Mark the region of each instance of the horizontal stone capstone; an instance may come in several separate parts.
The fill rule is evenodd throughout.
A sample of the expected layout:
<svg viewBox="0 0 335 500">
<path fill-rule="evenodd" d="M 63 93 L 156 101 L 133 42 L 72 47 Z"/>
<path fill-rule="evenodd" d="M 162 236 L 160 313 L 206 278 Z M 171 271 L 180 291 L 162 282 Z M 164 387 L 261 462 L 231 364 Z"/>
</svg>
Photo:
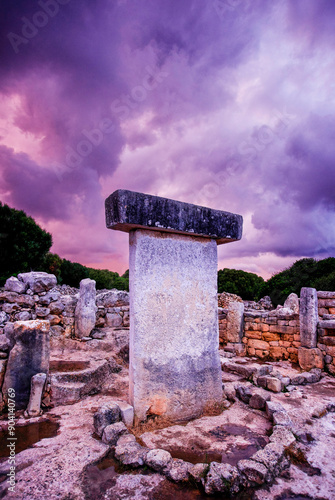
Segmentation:
<svg viewBox="0 0 335 500">
<path fill-rule="evenodd" d="M 128 232 L 135 229 L 143 229 L 183 234 L 211 238 L 216 240 L 217 244 L 221 244 L 241 239 L 243 219 L 241 215 L 231 213 L 169 199 L 121 189 L 111 194 L 106 200 L 105 204 L 106 210 L 106 228 Z"/>
</svg>

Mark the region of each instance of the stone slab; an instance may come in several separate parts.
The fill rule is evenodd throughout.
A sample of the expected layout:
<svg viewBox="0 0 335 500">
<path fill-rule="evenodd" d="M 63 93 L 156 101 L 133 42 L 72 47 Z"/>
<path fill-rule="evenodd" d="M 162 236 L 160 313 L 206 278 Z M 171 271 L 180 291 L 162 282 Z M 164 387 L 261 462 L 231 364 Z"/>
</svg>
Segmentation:
<svg viewBox="0 0 335 500">
<path fill-rule="evenodd" d="M 219 341 L 217 310 L 217 246 L 215 240 L 211 239 L 142 230 L 137 230 L 130 233 L 130 389 L 131 403 L 134 407 L 136 417 L 143 421 L 150 414 L 166 416 L 174 420 L 186 420 L 201 414 L 206 405 L 222 400 L 221 372 L 218 347 Z"/>
<path fill-rule="evenodd" d="M 31 321 L 19 321 L 14 323 L 14 333 L 15 344 L 13 348 L 10 352 L 6 371 L 2 391 L 6 401 L 8 389 L 11 388 L 15 390 L 15 399 L 16 409 L 25 409 L 28 403 L 30 394 L 31 378 L 38 373 L 43 373 L 47 374 L 49 370 L 50 344 L 49 333 L 50 326 L 49 321 L 41 320 L 35 320 Z"/>
<path fill-rule="evenodd" d="M 241 239 L 243 218 L 239 215 L 227 212 L 164 198 L 126 190 L 117 190 L 106 199 L 106 222 L 107 228 L 128 232 L 138 228 L 163 232 L 162 231 L 206 237 L 216 240 L 217 244 L 227 243 Z"/>
</svg>

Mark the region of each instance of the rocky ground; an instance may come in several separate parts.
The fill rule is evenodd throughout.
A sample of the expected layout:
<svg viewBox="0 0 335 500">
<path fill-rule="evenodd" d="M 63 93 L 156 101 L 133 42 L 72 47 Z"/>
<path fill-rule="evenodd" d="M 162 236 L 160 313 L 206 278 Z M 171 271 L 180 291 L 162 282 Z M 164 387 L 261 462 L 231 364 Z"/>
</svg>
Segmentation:
<svg viewBox="0 0 335 500">
<path fill-rule="evenodd" d="M 272 378 L 281 381 L 284 392 L 273 392 L 255 386 L 255 369 L 264 370 L 264 365 L 239 358 L 226 359 L 222 356 L 223 380 L 226 398 L 221 408 L 209 409 L 213 414 L 185 423 L 158 428 L 154 421 L 144 427 L 130 428 L 136 436 L 138 445 L 151 449 L 159 448 L 170 452 L 181 467 L 185 462 L 190 471 L 194 463 L 224 462 L 234 467 L 252 456 L 269 443 L 274 425 L 288 428 L 297 439 L 287 450 L 290 460 L 289 468 L 283 466 L 273 483 L 265 483 L 257 489 L 250 488 L 237 494 L 234 498 L 246 500 L 278 500 L 301 499 L 330 500 L 335 498 L 335 378 L 323 374 L 319 382 L 291 385 L 287 379 L 294 380 L 299 372 L 287 362 L 272 363 Z M 93 415 L 105 403 L 127 401 L 127 331 L 109 330 L 103 340 L 90 341 L 91 346 L 73 341 L 65 345 L 53 344 L 52 360 L 80 362 L 91 360 L 91 369 L 99 368 L 103 360 L 117 367 L 103 385 L 103 394 L 87 394 L 83 400 L 52 408 L 41 417 L 30 419 L 30 424 L 47 420 L 59 423 L 57 436 L 42 439 L 16 455 L 16 486 L 14 494 L 8 490 L 7 475 L 10 467 L 6 458 L 0 459 L 0 498 L 31 500 L 59 499 L 68 500 L 112 499 L 187 500 L 211 498 L 195 480 L 187 483 L 180 481 L 175 482 L 149 465 L 151 460 L 145 459 L 143 465 L 135 468 L 126 464 L 124 459 L 114 460 L 115 446 L 104 444 L 94 431 Z M 71 372 L 80 384 L 86 384 L 80 370 Z M 17 422 L 17 426 L 28 423 L 22 416 Z M 4 431 L 8 425 L 5 417 L 0 424 Z M 230 498 L 224 493 L 219 493 L 218 498 Z M 87 369 L 85 364 L 73 367 Z M 6 447 L 4 435 L 1 446 Z M 264 403 L 268 409 L 259 409 Z"/>
</svg>

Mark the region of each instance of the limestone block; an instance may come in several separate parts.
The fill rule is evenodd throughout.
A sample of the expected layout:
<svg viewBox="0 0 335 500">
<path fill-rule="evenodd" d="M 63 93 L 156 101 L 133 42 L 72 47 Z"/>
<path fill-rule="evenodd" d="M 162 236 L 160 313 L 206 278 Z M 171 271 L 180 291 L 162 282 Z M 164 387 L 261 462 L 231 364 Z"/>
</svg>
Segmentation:
<svg viewBox="0 0 335 500">
<path fill-rule="evenodd" d="M 117 190 L 106 199 L 106 224 L 108 228 L 128 232 L 139 228 L 157 231 L 167 231 L 171 233 L 205 237 L 214 239 L 220 244 L 241 239 L 242 233 L 242 216 L 178 201 L 125 190 Z"/>
<path fill-rule="evenodd" d="M 286 308 L 292 310 L 295 314 L 299 314 L 299 299 L 297 294 L 293 293 L 291 293 L 287 298 L 284 304 L 284 308 Z"/>
<path fill-rule="evenodd" d="M 109 327 L 117 327 L 122 325 L 122 317 L 117 313 L 107 313 L 106 316 L 106 325 Z"/>
<path fill-rule="evenodd" d="M 30 417 L 35 417 L 40 415 L 41 411 L 40 407 L 41 405 L 41 401 L 43 393 L 43 389 L 46 381 L 46 377 L 47 377 L 46 373 L 38 373 L 31 378 L 31 386 L 30 393 L 29 402 L 26 413 Z"/>
<path fill-rule="evenodd" d="M 267 388 L 271 391 L 277 393 L 281 392 L 282 388 L 282 384 L 280 380 L 278 378 L 274 377 L 267 377 Z"/>
<path fill-rule="evenodd" d="M 115 458 L 125 465 L 129 465 L 135 468 L 143 466 L 145 462 L 146 456 L 149 450 L 143 447 L 135 441 L 125 442 L 127 441 L 122 440 L 122 435 L 117 444 L 115 451 Z"/>
<path fill-rule="evenodd" d="M 252 460 L 246 459 L 248 460 L 240 460 L 237 465 L 239 471 L 243 473 L 251 484 L 255 484 L 259 485 L 265 483 L 267 479 L 269 474 L 267 468 L 261 463 Z"/>
<path fill-rule="evenodd" d="M 227 323 L 227 336 L 228 342 L 239 343 L 241 342 L 243 334 L 243 323 L 244 307 L 244 303 L 238 302 L 231 302 L 228 304 Z"/>
<path fill-rule="evenodd" d="M 38 373 L 48 373 L 49 367 L 50 348 L 49 333 L 50 325 L 48 321 L 40 320 L 33 320 L 31 321 L 23 321 L 15 322 L 13 328 L 13 335 L 15 343 L 14 347 L 10 351 L 3 387 L 3 394 L 6 395 L 9 388 L 13 388 L 15 391 L 16 409 L 25 409 L 29 401 L 31 378 Z"/>
<path fill-rule="evenodd" d="M 267 401 L 266 404 L 266 413 L 268 417 L 272 418 L 274 413 L 277 412 L 283 412 L 285 411 L 283 406 L 279 403 L 277 402 Z"/>
<path fill-rule="evenodd" d="M 133 425 L 134 421 L 134 408 L 130 404 L 123 402 L 117 402 L 118 407 L 119 405 L 121 418 L 124 423 L 127 427 L 131 427 Z"/>
<path fill-rule="evenodd" d="M 253 393 L 249 401 L 249 403 L 250 407 L 255 409 L 264 410 L 265 408 L 266 402 L 270 400 L 271 398 L 270 394 L 265 391 L 260 390 L 254 393 Z"/>
<path fill-rule="evenodd" d="M 248 347 L 255 348 L 253 349 L 265 350 L 269 349 L 269 344 L 266 342 L 259 340 L 250 339 L 249 341 L 248 339 Z"/>
<path fill-rule="evenodd" d="M 22 307 L 30 307 L 30 308 L 34 307 L 35 303 L 35 298 L 27 294 L 17 295 L 16 302 L 17 304 Z"/>
<path fill-rule="evenodd" d="M 180 459 L 174 459 L 170 464 L 167 470 L 166 475 L 168 478 L 175 482 L 184 482 L 188 481 L 189 477 L 189 471 L 193 468 L 193 464 L 190 463 Z"/>
<path fill-rule="evenodd" d="M 96 301 L 97 306 L 102 306 L 105 308 L 112 308 L 118 305 L 129 305 L 129 292 L 114 289 L 106 292 L 98 293 L 97 292 Z"/>
<path fill-rule="evenodd" d="M 31 319 L 31 313 L 27 311 L 22 311 L 18 313 L 15 316 L 16 321 L 27 321 Z"/>
<path fill-rule="evenodd" d="M 127 428 L 123 422 L 116 422 L 118 423 L 111 424 L 105 427 L 103 431 L 102 440 L 103 443 L 108 444 L 111 446 L 115 446 L 120 436 L 128 432 Z"/>
<path fill-rule="evenodd" d="M 57 285 L 57 280 L 55 275 L 42 272 L 30 272 L 28 273 L 22 273 L 18 275 L 18 279 L 29 286 L 33 293 L 38 293 L 43 292 L 49 290 Z"/>
<path fill-rule="evenodd" d="M 308 371 L 314 368 L 318 368 L 323 369 L 324 365 L 324 361 L 322 353 L 320 349 L 316 348 L 310 349 L 303 347 L 298 347 L 298 359 L 299 365 L 304 371 Z"/>
<path fill-rule="evenodd" d="M 28 283 L 25 283 L 19 280 L 19 279 L 15 277 L 11 277 L 7 279 L 4 287 L 6 291 L 16 292 L 22 294 L 20 293 L 25 293 L 28 288 Z"/>
<path fill-rule="evenodd" d="M 135 413 L 141 420 L 145 419 L 147 414 L 165 414 L 173 419 L 187 419 L 200 415 L 206 405 L 222 399 L 221 371 L 218 348 L 219 344 L 216 289 L 217 283 L 217 250 L 216 241 L 208 239 L 149 231 L 137 230 L 130 234 L 130 282 L 131 298 L 130 313 L 133 320 L 130 325 L 130 384 L 131 402 L 135 409 Z"/>
<path fill-rule="evenodd" d="M 93 420 L 95 432 L 99 437 L 101 437 L 105 428 L 110 425 L 119 422 L 120 418 L 120 407 L 115 403 L 113 404 L 107 404 L 99 408 L 97 412 L 94 415 Z"/>
<path fill-rule="evenodd" d="M 95 326 L 97 306 L 96 305 L 96 298 L 95 281 L 88 278 L 80 281 L 80 287 L 79 298 L 75 310 L 75 336 L 80 339 L 84 337 L 88 337 Z"/>
<path fill-rule="evenodd" d="M 314 288 L 301 288 L 300 305 L 300 331 L 301 343 L 302 347 L 311 348 L 316 347 L 317 339 L 318 311 L 318 302 L 317 293 Z"/>
<path fill-rule="evenodd" d="M 56 315 L 60 315 L 63 311 L 65 306 L 64 305 L 61 301 L 54 301 L 56 302 L 51 302 L 49 307 L 50 311 L 51 314 Z"/>
<path fill-rule="evenodd" d="M 212 462 L 209 469 L 208 473 L 206 477 L 205 486 L 205 490 L 206 494 L 211 495 L 217 493 L 237 493 L 240 488 L 240 474 L 237 468 L 229 464 Z"/>
<path fill-rule="evenodd" d="M 151 449 L 146 456 L 145 461 L 148 466 L 156 471 L 161 472 L 165 472 L 168 468 L 172 462 L 172 458 L 171 454 L 167 451 L 160 449 Z"/>
<path fill-rule="evenodd" d="M 39 317 L 45 317 L 49 315 L 50 313 L 50 309 L 45 307 L 37 306 L 35 310 L 36 316 Z"/>
</svg>

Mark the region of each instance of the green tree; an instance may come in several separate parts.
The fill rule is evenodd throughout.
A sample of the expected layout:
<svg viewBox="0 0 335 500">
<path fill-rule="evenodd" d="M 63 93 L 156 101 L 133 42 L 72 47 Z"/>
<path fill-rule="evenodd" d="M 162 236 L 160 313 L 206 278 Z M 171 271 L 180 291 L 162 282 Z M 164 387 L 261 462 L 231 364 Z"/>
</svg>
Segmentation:
<svg viewBox="0 0 335 500">
<path fill-rule="evenodd" d="M 319 290 L 335 290 L 335 258 L 332 257 L 318 261 L 312 258 L 304 258 L 297 261 L 290 267 L 272 276 L 260 289 L 260 296 L 269 295 L 274 305 L 283 304 L 287 297 L 291 293 L 295 293 L 300 296 L 301 287 L 313 287 Z"/>
<path fill-rule="evenodd" d="M 218 293 L 226 292 L 236 294 L 245 300 L 255 300 L 259 293 L 260 288 L 263 286 L 264 282 L 263 278 L 255 274 L 239 270 L 225 268 L 225 269 L 218 271 Z"/>
<path fill-rule="evenodd" d="M 74 287 L 78 288 L 81 280 L 89 277 L 88 268 L 78 263 L 74 263 L 63 258 L 60 270 L 61 274 L 61 279 L 64 284 Z"/>
<path fill-rule="evenodd" d="M 43 264 L 44 259 L 52 244 L 52 236 L 38 225 L 33 218 L 26 215 L 25 212 L 10 208 L 8 205 L 0 203 L 0 284 L 3 284 L 6 279 L 21 272 L 28 272 L 32 270 L 38 270 Z"/>
</svg>

